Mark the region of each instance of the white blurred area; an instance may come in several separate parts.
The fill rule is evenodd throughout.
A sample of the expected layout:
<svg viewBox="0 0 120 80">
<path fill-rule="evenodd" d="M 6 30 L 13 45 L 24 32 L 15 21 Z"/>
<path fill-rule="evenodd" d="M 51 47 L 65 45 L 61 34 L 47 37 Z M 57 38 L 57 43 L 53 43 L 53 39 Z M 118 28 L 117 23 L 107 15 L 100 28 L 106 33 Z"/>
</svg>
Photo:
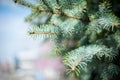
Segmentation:
<svg viewBox="0 0 120 80">
<path fill-rule="evenodd" d="M 14 4 L 12 0 L 0 0 L 0 80 L 65 80 L 63 79 L 64 75 L 64 66 L 62 65 L 61 58 L 59 57 L 52 57 L 51 58 L 50 53 L 52 46 L 52 42 L 48 40 L 44 42 L 41 40 L 36 40 L 31 38 L 27 33 L 28 27 L 30 27 L 30 25 L 29 24 L 24 22 L 24 18 L 28 15 L 30 14 L 30 10 L 27 8 Z"/>
<path fill-rule="evenodd" d="M 38 52 L 37 50 L 25 49 L 18 52 L 14 55 L 15 56 L 10 58 L 10 57 L 5 59 L 3 63 L 2 61 L 0 64 L 0 80 L 64 80 L 64 74 L 65 70 L 63 64 L 62 66 L 61 58 L 59 57 L 54 57 L 50 56 L 51 48 L 51 46 L 52 42 L 48 40 L 49 41 L 43 42 L 45 43 L 40 44 Z"/>
</svg>

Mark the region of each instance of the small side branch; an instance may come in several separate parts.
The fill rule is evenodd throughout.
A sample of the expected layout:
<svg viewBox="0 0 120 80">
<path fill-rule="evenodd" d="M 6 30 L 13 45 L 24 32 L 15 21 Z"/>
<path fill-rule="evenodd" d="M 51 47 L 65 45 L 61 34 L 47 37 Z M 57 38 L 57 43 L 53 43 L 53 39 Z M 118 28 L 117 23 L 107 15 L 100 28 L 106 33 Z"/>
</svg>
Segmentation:
<svg viewBox="0 0 120 80">
<path fill-rule="evenodd" d="M 53 34 L 54 35 L 58 33 L 55 32 L 29 32 L 30 36 L 32 34 Z"/>
<path fill-rule="evenodd" d="M 56 14 L 70 18 L 73 18 L 79 20 L 84 20 L 81 18 L 77 17 L 63 13 L 62 12 L 54 11 L 49 10 L 39 9 L 40 12 L 47 12 L 52 14 Z"/>
<path fill-rule="evenodd" d="M 18 3 L 22 5 L 26 6 L 30 8 L 35 9 L 36 7 L 31 4 L 24 1 L 18 0 L 12 0 L 16 3 Z"/>
</svg>

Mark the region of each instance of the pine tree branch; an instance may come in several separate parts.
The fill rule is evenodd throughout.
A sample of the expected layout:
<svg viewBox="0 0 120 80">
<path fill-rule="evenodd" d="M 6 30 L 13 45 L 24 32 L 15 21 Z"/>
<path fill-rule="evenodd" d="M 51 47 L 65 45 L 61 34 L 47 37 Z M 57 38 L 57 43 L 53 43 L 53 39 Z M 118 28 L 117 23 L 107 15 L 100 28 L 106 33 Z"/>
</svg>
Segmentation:
<svg viewBox="0 0 120 80">
<path fill-rule="evenodd" d="M 29 34 L 53 34 L 54 35 L 58 33 L 54 32 L 29 32 Z"/>
<path fill-rule="evenodd" d="M 36 9 L 36 7 L 31 4 L 24 1 L 18 0 L 13 0 L 14 2 L 28 7 L 34 9 Z"/>
<path fill-rule="evenodd" d="M 55 11 L 51 10 L 46 10 L 39 6 L 38 8 L 38 6 L 34 6 L 31 4 L 27 3 L 24 1 L 18 0 L 14 0 L 15 3 L 19 3 L 20 4 L 28 7 L 34 9 L 38 10 L 40 12 L 45 12 L 53 14 L 57 14 L 65 17 L 72 18 L 79 20 L 83 21 L 82 20 L 84 19 L 78 17 L 66 14 L 58 10 Z M 49 6 L 44 2 L 46 1 L 42 0 L 47 7 Z"/>
<path fill-rule="evenodd" d="M 92 70 L 93 71 L 91 67 L 95 66 L 94 70 L 101 68 L 100 69 L 105 69 L 101 67 L 101 64 L 105 64 L 105 65 L 114 62 L 116 56 L 118 56 L 120 45 L 120 30 L 119 32 L 120 26 L 120 21 L 118 17 L 114 15 L 110 9 L 110 5 L 105 2 L 99 6 L 99 10 L 100 11 L 96 12 L 96 9 L 91 10 L 92 7 L 87 4 L 87 0 L 35 0 L 35 2 L 39 2 L 39 4 L 33 3 L 28 0 L 13 0 L 14 2 L 27 7 L 31 9 L 32 13 L 25 19 L 29 21 L 30 22 L 37 22 L 29 29 L 29 34 L 35 38 L 36 37 L 40 38 L 41 40 L 42 36 L 45 40 L 47 38 L 54 40 L 57 44 L 56 48 L 56 52 L 63 56 L 63 62 L 68 68 L 68 72 L 70 73 L 72 72 L 79 76 L 81 72 L 83 77 L 84 77 L 83 73 L 81 71 L 82 70 L 86 70 L 90 74 Z M 106 67 L 106 69 L 108 73 L 106 73 L 102 75 L 104 79 L 110 79 L 108 75 L 110 72 L 110 76 L 119 73 L 118 70 L 120 71 L 118 67 L 113 64 L 108 67 Z M 41 15 L 42 17 L 44 13 L 48 13 L 50 16 L 49 20 L 48 17 L 43 24 L 40 24 L 39 20 L 41 19 L 42 21 Z M 93 63 L 94 64 L 89 67 L 87 66 L 89 62 L 93 62 L 94 59 L 95 61 L 97 57 L 100 61 L 100 66 Z M 99 71 L 98 75 L 102 74 L 100 70 L 99 69 L 100 73 Z M 94 7 L 98 5 L 93 5 Z M 91 7 L 91 8 L 89 8 L 87 7 Z M 81 80 L 83 80 L 82 77 Z M 95 55 L 95 60 L 94 58 Z"/>
<path fill-rule="evenodd" d="M 82 18 L 80 18 L 70 15 L 60 12 L 56 11 L 46 10 L 39 9 L 40 12 L 46 12 L 54 14 L 56 14 L 70 18 L 73 18 L 78 20 L 82 20 Z"/>
<path fill-rule="evenodd" d="M 45 12 L 53 14 L 57 14 L 63 16 L 70 18 L 74 18 L 75 19 L 83 21 L 82 20 L 84 19 L 70 15 L 66 14 L 62 12 L 58 11 L 46 10 L 39 8 L 38 7 L 40 13 L 41 12 Z"/>
<path fill-rule="evenodd" d="M 87 62 L 91 62 L 91 61 L 93 57 L 94 56 L 98 56 L 96 57 L 100 58 L 104 56 L 107 58 L 112 59 L 117 55 L 116 52 L 114 52 L 112 48 L 107 48 L 106 46 L 102 45 L 88 45 L 90 46 L 85 46 L 87 47 L 83 46 L 78 48 L 72 51 L 67 54 L 66 55 L 64 58 L 64 64 L 68 66 L 69 66 L 71 71 L 76 71 L 76 69 L 79 69 L 80 71 L 80 67 L 82 69 L 86 67 L 87 66 Z"/>
</svg>

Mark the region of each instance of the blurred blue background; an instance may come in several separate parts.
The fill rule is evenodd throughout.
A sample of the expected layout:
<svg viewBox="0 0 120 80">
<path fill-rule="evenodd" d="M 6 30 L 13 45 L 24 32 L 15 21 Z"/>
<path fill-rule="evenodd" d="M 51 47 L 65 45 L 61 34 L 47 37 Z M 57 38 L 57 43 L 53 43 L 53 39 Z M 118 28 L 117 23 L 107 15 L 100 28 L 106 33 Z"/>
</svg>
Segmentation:
<svg viewBox="0 0 120 80">
<path fill-rule="evenodd" d="M 28 15 L 30 14 L 30 9 L 27 8 L 19 5 L 17 5 L 11 0 L 0 0 L 0 45 L 1 43 L 0 48 L 0 55 L 2 60 L 7 58 L 7 57 L 11 58 L 12 56 L 13 58 L 16 53 L 18 54 L 20 50 L 21 51 L 25 49 L 29 49 L 35 51 L 36 51 L 39 42 L 37 41 L 35 41 L 28 36 L 27 31 L 27 30 L 29 26 L 28 24 L 24 22 L 24 18 Z"/>
</svg>

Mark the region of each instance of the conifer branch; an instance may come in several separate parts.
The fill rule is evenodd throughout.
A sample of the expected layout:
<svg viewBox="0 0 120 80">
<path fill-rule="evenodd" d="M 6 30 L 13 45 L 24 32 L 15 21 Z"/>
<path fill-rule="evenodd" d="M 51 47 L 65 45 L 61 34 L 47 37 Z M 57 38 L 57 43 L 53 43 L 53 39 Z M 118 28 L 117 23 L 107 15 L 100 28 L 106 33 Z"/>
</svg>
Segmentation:
<svg viewBox="0 0 120 80">
<path fill-rule="evenodd" d="M 18 0 L 13 0 L 14 2 L 20 4 L 24 6 L 26 6 L 33 9 L 36 9 L 36 7 L 31 4 L 24 1 Z"/>
<path fill-rule="evenodd" d="M 29 34 L 53 34 L 54 35 L 58 33 L 54 32 L 29 32 Z"/>
<path fill-rule="evenodd" d="M 51 10 L 46 10 L 39 6 L 38 8 L 38 6 L 34 6 L 31 4 L 27 3 L 24 1 L 18 0 L 14 0 L 15 3 L 18 3 L 22 5 L 26 6 L 30 8 L 35 9 L 40 12 L 45 12 L 53 14 L 57 14 L 63 16 L 70 18 L 75 18 L 73 19 L 81 20 L 82 22 L 83 19 L 75 16 L 66 14 L 58 10 L 55 11 Z M 45 1 L 43 0 L 42 0 L 47 7 L 49 8 L 49 7 Z"/>
<path fill-rule="evenodd" d="M 78 17 L 66 14 L 62 12 L 58 11 L 46 10 L 39 8 L 38 7 L 39 10 L 37 11 L 41 12 L 45 12 L 53 14 L 57 14 L 63 16 L 70 18 L 75 18 L 73 19 L 81 20 L 82 22 L 83 19 Z"/>
<path fill-rule="evenodd" d="M 94 70 L 99 75 L 101 75 L 101 69 L 106 68 L 107 71 L 102 71 L 106 73 L 104 74 L 103 72 L 102 79 L 108 79 L 113 80 L 112 78 L 108 78 L 108 74 L 113 75 L 120 73 L 118 70 L 120 71 L 120 69 L 117 65 L 112 64 L 108 67 L 109 63 L 114 63 L 117 59 L 119 53 L 120 45 L 120 19 L 113 13 L 115 12 L 111 10 L 111 7 L 109 3 L 105 0 L 104 3 L 99 4 L 101 5 L 93 5 L 92 0 L 41 0 L 35 0 L 35 2 L 40 2 L 36 4 L 31 2 L 27 0 L 12 0 L 16 3 L 20 4 L 29 8 L 32 10 L 31 14 L 25 19 L 33 24 L 33 26 L 29 28 L 29 34 L 34 37 L 48 39 L 48 38 L 53 40 L 57 46 L 55 47 L 57 53 L 63 57 L 63 62 L 68 68 L 67 74 L 72 72 L 76 74 L 76 76 L 84 76 L 81 70 L 83 71 L 85 70 L 90 73 L 86 75 L 91 75 L 91 74 Z M 38 20 L 42 20 L 41 16 L 45 16 L 46 22 L 45 22 L 41 24 Z M 43 15 L 47 13 L 51 16 L 50 17 Z M 99 8 L 97 9 L 90 9 L 97 6 Z M 88 80 L 88 77 L 87 79 L 83 78 L 85 79 L 79 79 L 82 80 Z M 92 67 L 87 67 L 87 65 L 89 65 Z M 98 63 L 94 63 L 95 60 Z M 97 79 L 96 77 L 93 79 Z M 100 68 L 100 70 L 97 69 Z M 81 73 L 81 75 L 80 75 L 80 71 Z M 98 10 L 97 12 L 95 11 Z M 102 65 L 105 64 L 104 66 Z"/>
<path fill-rule="evenodd" d="M 72 51 L 65 55 L 67 56 L 64 57 L 64 61 L 65 65 L 69 66 L 71 69 L 69 70 L 74 71 L 78 68 L 82 68 L 81 69 L 85 68 L 86 65 L 87 67 L 87 62 L 91 62 L 94 55 L 95 55 L 99 58 L 100 58 L 104 55 L 107 59 L 108 56 L 109 59 L 113 59 L 111 58 L 117 55 L 115 51 L 114 53 L 112 48 L 107 48 L 106 46 L 100 45 L 90 45 L 86 47 L 84 46 L 80 47 Z"/>
</svg>

